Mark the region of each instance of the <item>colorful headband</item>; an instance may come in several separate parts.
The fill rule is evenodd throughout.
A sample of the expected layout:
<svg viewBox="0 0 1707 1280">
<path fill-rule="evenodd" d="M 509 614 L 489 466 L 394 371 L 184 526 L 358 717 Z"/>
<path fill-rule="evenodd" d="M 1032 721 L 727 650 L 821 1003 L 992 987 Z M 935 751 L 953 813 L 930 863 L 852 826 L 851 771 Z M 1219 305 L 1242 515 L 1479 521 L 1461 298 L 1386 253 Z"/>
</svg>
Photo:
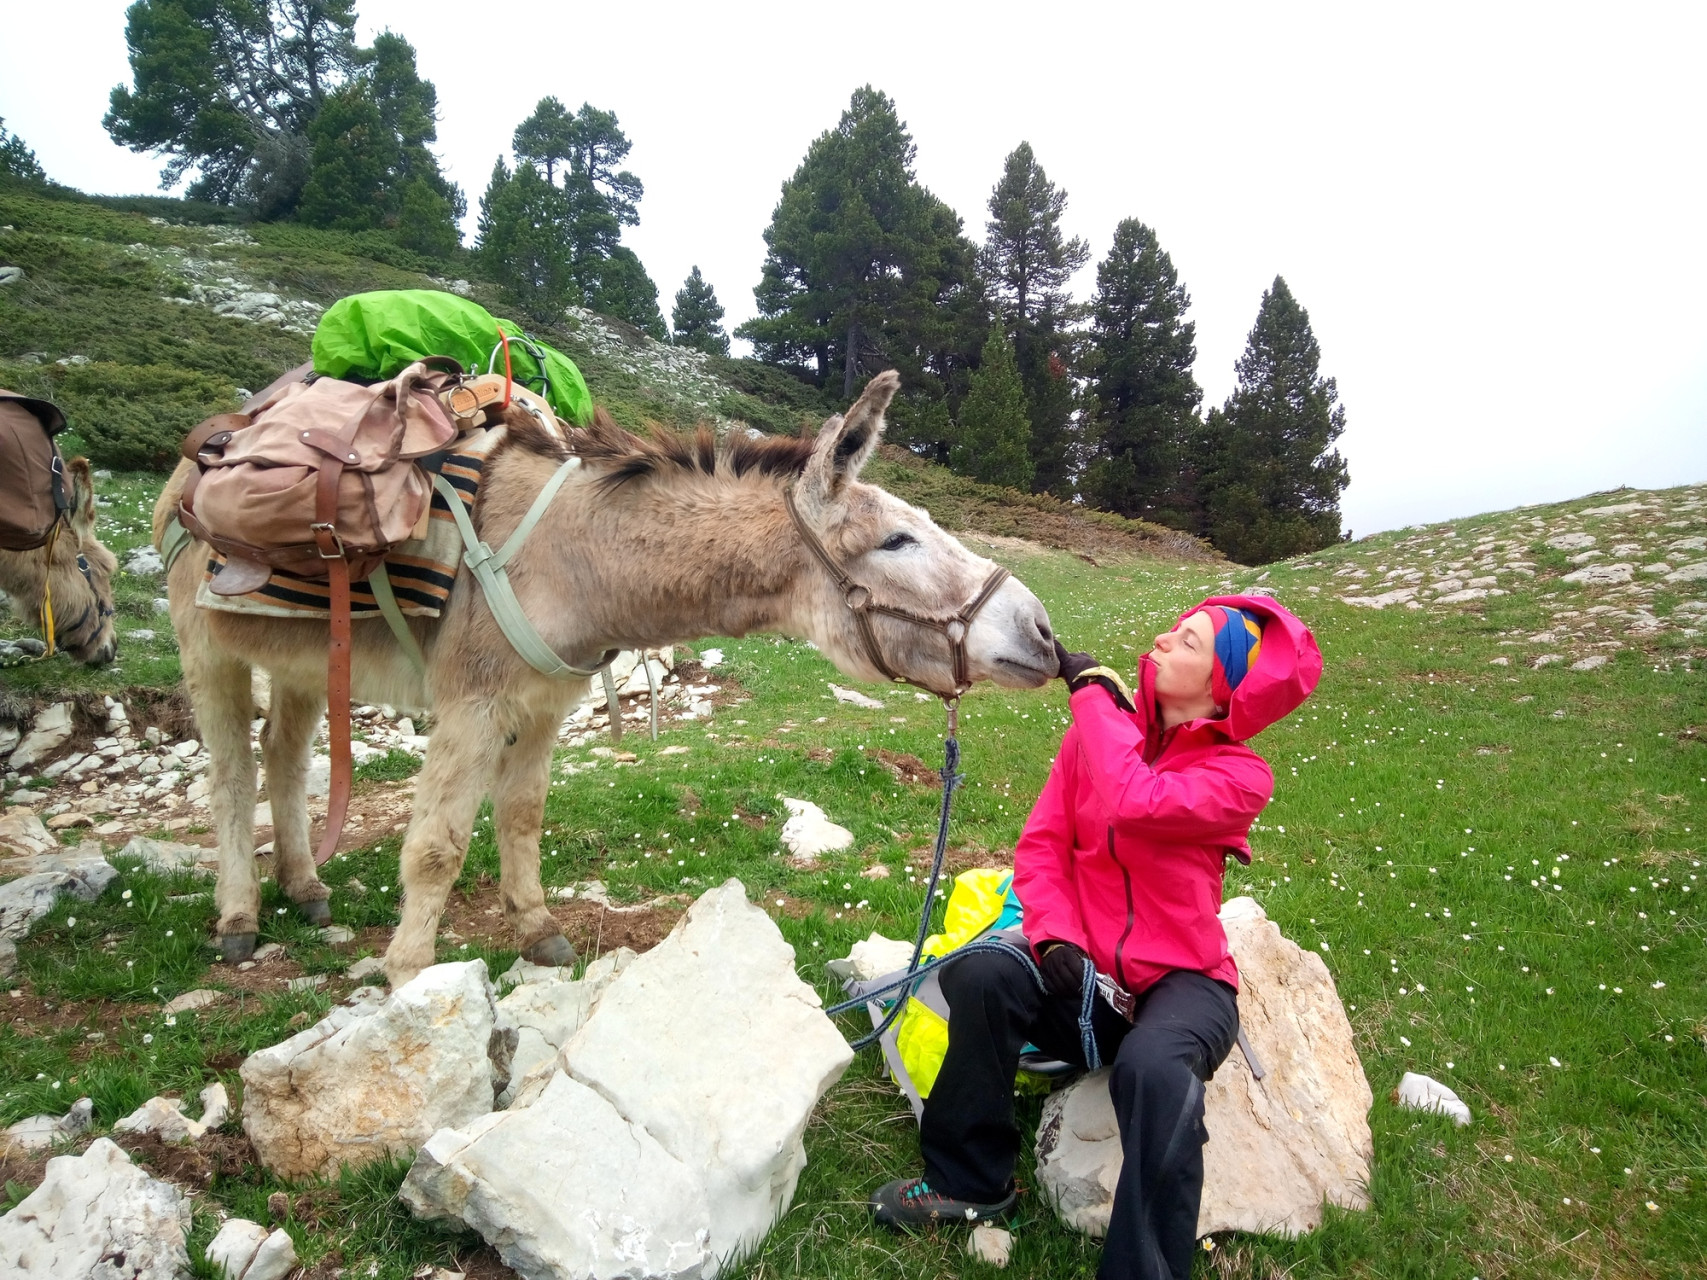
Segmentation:
<svg viewBox="0 0 1707 1280">
<path fill-rule="evenodd" d="M 1208 615 L 1214 627 L 1214 663 L 1211 675 L 1212 696 L 1219 707 L 1228 707 L 1232 695 L 1255 664 L 1259 656 L 1262 637 L 1262 620 L 1253 612 L 1235 607 L 1212 605 L 1200 610 Z"/>
</svg>

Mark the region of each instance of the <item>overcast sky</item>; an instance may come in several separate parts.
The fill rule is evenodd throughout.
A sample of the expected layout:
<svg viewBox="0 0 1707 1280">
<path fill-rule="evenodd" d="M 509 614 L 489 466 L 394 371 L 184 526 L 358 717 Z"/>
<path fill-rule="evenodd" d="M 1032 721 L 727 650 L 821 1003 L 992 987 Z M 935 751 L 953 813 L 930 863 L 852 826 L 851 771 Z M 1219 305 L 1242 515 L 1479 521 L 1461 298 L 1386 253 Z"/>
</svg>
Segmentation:
<svg viewBox="0 0 1707 1280">
<path fill-rule="evenodd" d="M 488 10 L 415 0 L 358 0 L 364 40 L 387 26 L 411 39 L 440 96 L 440 157 L 475 205 L 514 127 L 544 94 L 615 111 L 634 146 L 629 163 L 647 189 L 630 242 L 659 286 L 663 309 L 697 262 L 736 324 L 752 314 L 766 227 L 782 183 L 863 82 L 892 95 L 918 146 L 917 174 L 982 240 L 986 201 L 1007 153 L 1023 138 L 1070 199 L 1064 223 L 1103 256 L 1119 219 L 1134 215 L 1154 227 L 1191 293 L 1205 402 L 1222 401 L 1263 292 L 1278 272 L 1306 308 L 1347 412 L 1345 524 L 1357 534 L 1627 485 L 1648 487 L 1707 481 L 1707 4 L 1097 5 L 585 5 L 516 0 Z M 110 88 L 128 78 L 121 0 L 0 1 L 8 53 L 0 79 L 0 112 L 56 179 L 93 192 L 153 191 L 159 162 L 112 145 L 99 124 Z M 1082 299 L 1094 285 L 1094 260 L 1075 284 Z"/>
</svg>

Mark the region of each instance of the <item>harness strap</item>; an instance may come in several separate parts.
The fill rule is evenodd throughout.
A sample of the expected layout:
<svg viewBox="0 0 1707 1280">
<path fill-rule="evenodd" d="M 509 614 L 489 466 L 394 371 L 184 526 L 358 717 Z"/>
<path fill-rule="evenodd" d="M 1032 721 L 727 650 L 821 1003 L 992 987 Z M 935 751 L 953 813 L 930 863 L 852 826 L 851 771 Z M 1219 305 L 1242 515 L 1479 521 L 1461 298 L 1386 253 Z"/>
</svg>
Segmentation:
<svg viewBox="0 0 1707 1280">
<path fill-rule="evenodd" d="M 177 517 L 175 510 L 168 516 L 162 529 L 160 551 L 168 575 L 179 556 L 196 541 L 193 536 Z"/>
<path fill-rule="evenodd" d="M 418 673 L 425 675 L 426 663 L 423 653 L 396 600 L 385 564 L 382 560 L 375 566 L 368 579 L 368 583 L 380 611 L 402 650 Z"/>
<path fill-rule="evenodd" d="M 338 488 L 344 465 L 342 451 L 329 453 L 317 472 L 316 521 L 311 528 L 322 558 L 327 561 L 330 598 L 327 704 L 328 741 L 330 757 L 330 782 L 326 823 L 313 859 L 321 866 L 335 853 L 346 816 L 352 784 L 350 705 L 351 683 L 351 622 L 350 565 L 336 527 Z M 351 439 L 359 421 L 351 429 Z"/>
<path fill-rule="evenodd" d="M 464 561 L 484 592 L 488 605 L 504 636 L 527 663 L 540 673 L 554 679 L 587 678 L 608 669 L 609 655 L 593 668 L 580 668 L 565 662 L 546 644 L 523 610 L 505 571 L 506 563 L 536 525 L 571 469 L 579 465 L 578 457 L 566 460 L 539 494 L 515 532 L 497 554 L 480 539 L 456 490 L 440 475 L 433 476 L 434 487 L 445 499 L 465 544 Z M 617 720 L 614 692 L 610 696 L 613 726 Z"/>
<path fill-rule="evenodd" d="M 40 608 L 41 626 L 46 647 L 42 658 L 52 657 L 56 651 L 56 630 L 52 603 L 51 582 L 53 570 L 53 556 L 57 540 L 63 521 L 56 518 L 49 532 L 45 553 L 46 558 L 43 585 L 43 595 Z"/>
</svg>

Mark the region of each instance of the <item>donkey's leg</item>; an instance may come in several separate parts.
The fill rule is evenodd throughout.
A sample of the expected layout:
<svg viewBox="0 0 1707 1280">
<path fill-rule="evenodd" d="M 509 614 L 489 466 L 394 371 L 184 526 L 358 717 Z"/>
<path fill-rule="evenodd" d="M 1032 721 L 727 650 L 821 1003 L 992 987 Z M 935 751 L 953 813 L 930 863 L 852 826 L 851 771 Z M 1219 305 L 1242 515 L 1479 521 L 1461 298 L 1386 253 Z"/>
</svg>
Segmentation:
<svg viewBox="0 0 1707 1280">
<path fill-rule="evenodd" d="M 492 791 L 495 824 L 501 862 L 501 894 L 506 920 L 520 944 L 523 958 L 537 964 L 568 965 L 575 962 L 575 952 L 546 908 L 540 878 L 540 837 L 544 804 L 549 788 L 552 751 L 567 699 L 551 699 L 549 705 L 529 707 L 526 719 L 514 724 L 499 757 Z"/>
<path fill-rule="evenodd" d="M 319 880 L 310 849 L 310 835 L 306 797 L 306 771 L 312 737 L 325 703 L 324 693 L 280 682 L 273 685 L 268 719 L 261 740 L 274 828 L 276 878 L 280 887 L 310 923 L 321 926 L 330 923 L 329 889 Z"/>
<path fill-rule="evenodd" d="M 204 631 L 199 642 L 183 649 L 184 668 L 199 731 L 210 755 L 208 799 L 218 840 L 220 863 L 216 892 L 222 950 L 227 963 L 246 960 L 254 950 L 259 916 L 259 880 L 254 854 L 255 764 L 251 749 L 250 720 L 254 707 L 249 664 L 213 650 Z"/>
<path fill-rule="evenodd" d="M 416 806 L 401 852 L 401 876 L 404 892 L 400 922 L 385 955 L 387 977 L 395 989 L 433 962 L 438 922 L 448 895 L 463 865 L 475 814 L 491 778 L 501 742 L 488 702 L 443 703 L 436 712 L 431 741 L 415 792 Z"/>
</svg>

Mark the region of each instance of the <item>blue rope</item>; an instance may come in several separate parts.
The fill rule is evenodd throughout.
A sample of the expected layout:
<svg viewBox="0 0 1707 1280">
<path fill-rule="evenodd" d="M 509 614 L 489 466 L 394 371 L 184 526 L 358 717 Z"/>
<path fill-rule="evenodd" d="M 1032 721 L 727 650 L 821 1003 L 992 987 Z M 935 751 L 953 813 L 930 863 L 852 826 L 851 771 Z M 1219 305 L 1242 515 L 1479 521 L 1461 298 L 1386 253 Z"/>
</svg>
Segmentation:
<svg viewBox="0 0 1707 1280">
<path fill-rule="evenodd" d="M 953 793 L 965 780 L 958 770 L 960 755 L 958 740 L 952 733 L 945 740 L 945 760 L 939 773 L 943 786 L 938 830 L 920 921 L 909 966 L 900 977 L 849 1000 L 831 1006 L 824 1012 L 832 1017 L 867 1006 L 871 1000 L 904 988 L 911 989 L 925 971 L 976 954 L 1004 954 L 1021 962 L 1041 992 L 1047 993 L 1047 986 L 1029 951 L 994 937 L 971 942 L 943 956 L 921 962 L 922 949 L 928 935 L 934 903 L 945 858 Z M 1097 993 L 1095 964 L 1086 957 L 1079 1018 L 1081 1045 L 1087 1064 L 1093 1071 L 1102 1065 L 1092 1029 L 1091 1015 Z M 876 1028 L 850 1043 L 856 1052 L 875 1044 L 902 1013 L 907 999 L 896 998 Z"/>
</svg>

